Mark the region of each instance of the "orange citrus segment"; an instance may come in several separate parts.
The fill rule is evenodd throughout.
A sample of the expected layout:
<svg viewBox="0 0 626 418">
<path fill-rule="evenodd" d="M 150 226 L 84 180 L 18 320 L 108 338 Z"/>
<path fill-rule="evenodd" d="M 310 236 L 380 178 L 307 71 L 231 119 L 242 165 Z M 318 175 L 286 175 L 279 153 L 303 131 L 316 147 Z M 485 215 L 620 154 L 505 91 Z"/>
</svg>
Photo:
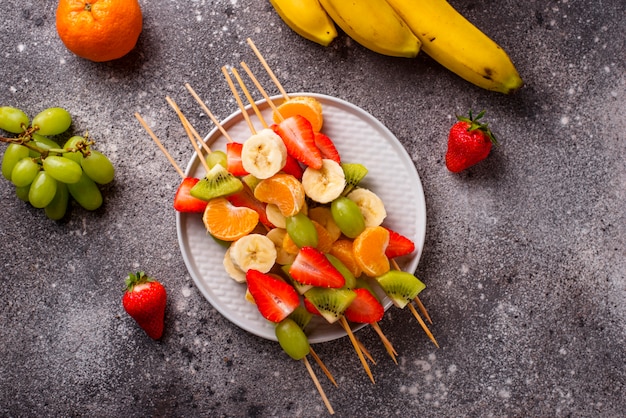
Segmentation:
<svg viewBox="0 0 626 418">
<path fill-rule="evenodd" d="M 322 225 L 315 221 L 312 221 L 317 233 L 318 243 L 316 249 L 323 253 L 329 252 L 332 247 L 333 243 L 332 238 L 326 229 Z M 291 254 L 296 254 L 300 251 L 298 247 L 288 234 L 285 234 L 282 244 L 284 250 Z"/>
<path fill-rule="evenodd" d="M 297 178 L 291 175 L 283 173 L 279 173 L 267 179 L 262 180 L 254 189 L 254 196 L 259 200 L 266 203 L 276 205 L 284 216 L 292 216 L 298 213 L 303 207 L 305 203 L 305 194 L 303 186 Z"/>
<path fill-rule="evenodd" d="M 208 232 L 213 236 L 218 239 L 226 241 L 234 241 L 248 234 L 255 229 L 259 221 L 259 215 L 255 210 L 245 207 L 238 207 L 231 204 L 226 198 L 221 197 L 210 200 L 203 214 L 203 222 Z"/>
<path fill-rule="evenodd" d="M 333 242 L 337 240 L 341 235 L 341 231 L 333 219 L 329 206 L 318 206 L 312 208 L 308 211 L 308 215 L 311 220 L 317 222 L 323 226 L 329 234 Z"/>
<path fill-rule="evenodd" d="M 332 244 L 331 249 L 329 253 L 339 259 L 348 269 L 355 277 L 361 276 L 362 270 L 356 260 L 353 253 L 353 242 L 348 239 L 338 239 Z"/>
<path fill-rule="evenodd" d="M 282 117 L 275 113 L 273 115 L 273 119 L 275 123 L 279 123 L 282 119 L 286 119 L 292 116 L 299 115 L 308 120 L 311 124 L 315 132 L 320 132 L 323 124 L 322 105 L 318 100 L 312 97 L 299 96 L 287 100 L 277 107 L 277 111 Z"/>
<path fill-rule="evenodd" d="M 390 263 L 384 252 L 389 242 L 389 231 L 380 225 L 375 227 L 368 227 L 355 238 L 353 242 L 353 253 L 356 261 L 359 266 L 367 276 L 374 277 L 382 275 L 390 270 Z"/>
</svg>

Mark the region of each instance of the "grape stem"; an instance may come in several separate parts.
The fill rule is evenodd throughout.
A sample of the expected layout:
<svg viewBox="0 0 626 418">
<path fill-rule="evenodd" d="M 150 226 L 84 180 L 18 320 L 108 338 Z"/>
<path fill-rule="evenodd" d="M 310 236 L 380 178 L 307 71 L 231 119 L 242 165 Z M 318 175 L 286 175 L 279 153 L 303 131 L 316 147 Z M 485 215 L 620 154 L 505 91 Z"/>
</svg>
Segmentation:
<svg viewBox="0 0 626 418">
<path fill-rule="evenodd" d="M 45 159 L 50 153 L 61 154 L 69 152 L 81 152 L 84 158 L 90 155 L 90 151 L 88 147 L 96 143 L 88 137 L 88 132 L 85 133 L 84 140 L 79 142 L 72 148 L 63 149 L 61 148 L 41 148 L 34 143 L 32 135 L 40 128 L 36 126 L 23 130 L 25 131 L 15 138 L 11 138 L 0 136 L 0 142 L 12 143 L 22 145 L 40 154 L 41 159 Z"/>
</svg>

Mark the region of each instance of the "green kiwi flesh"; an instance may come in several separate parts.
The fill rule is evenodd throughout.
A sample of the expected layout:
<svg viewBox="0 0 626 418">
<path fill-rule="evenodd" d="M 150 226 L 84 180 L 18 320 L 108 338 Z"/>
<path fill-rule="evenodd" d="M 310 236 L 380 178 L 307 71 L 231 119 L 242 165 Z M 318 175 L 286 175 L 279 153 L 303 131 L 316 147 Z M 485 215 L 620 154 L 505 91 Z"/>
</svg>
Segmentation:
<svg viewBox="0 0 626 418">
<path fill-rule="evenodd" d="M 199 182 L 190 189 L 191 196 L 203 200 L 208 201 L 214 198 L 233 194 L 243 190 L 243 184 L 240 179 L 239 179 L 230 173 L 220 164 L 216 164 Z"/>
<path fill-rule="evenodd" d="M 307 326 L 313 316 L 314 315 L 307 311 L 305 307 L 300 304 L 288 317 L 292 320 L 297 323 L 299 327 L 303 329 Z"/>
<path fill-rule="evenodd" d="M 328 323 L 335 323 L 342 315 L 355 298 L 356 294 L 353 290 L 347 289 L 322 288 L 314 287 L 306 292 L 304 295 L 318 310 L 322 316 L 326 319 Z"/>
<path fill-rule="evenodd" d="M 363 165 L 358 163 L 341 163 L 341 166 L 344 172 L 345 177 L 346 185 L 342 193 L 343 196 L 347 195 L 350 191 L 356 187 L 367 174 L 368 172 L 367 168 Z"/>
<path fill-rule="evenodd" d="M 377 278 L 378 283 L 385 293 L 392 301 L 395 306 L 399 308 L 403 308 L 421 292 L 425 288 L 425 284 L 418 279 L 413 274 L 397 270 L 392 270 Z"/>
</svg>

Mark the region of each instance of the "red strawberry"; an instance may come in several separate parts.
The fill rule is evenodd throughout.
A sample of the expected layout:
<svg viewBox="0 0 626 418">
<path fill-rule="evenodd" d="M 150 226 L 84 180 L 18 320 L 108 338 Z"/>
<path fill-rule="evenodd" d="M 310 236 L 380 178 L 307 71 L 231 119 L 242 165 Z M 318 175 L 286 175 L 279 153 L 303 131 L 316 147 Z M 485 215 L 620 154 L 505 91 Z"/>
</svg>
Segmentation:
<svg viewBox="0 0 626 418">
<path fill-rule="evenodd" d="M 130 273 L 126 279 L 126 290 L 122 299 L 124 309 L 150 337 L 156 340 L 160 339 L 163 333 L 164 327 L 164 318 L 167 296 L 166 291 L 162 284 L 152 278 L 148 277 L 143 271 L 136 274 Z"/>
<path fill-rule="evenodd" d="M 246 274 L 246 278 L 249 290 L 256 304 L 259 311 L 263 317 L 270 321 L 277 323 L 281 321 L 285 318 L 299 306 L 300 302 L 299 296 L 293 287 L 287 283 L 272 276 L 253 269 L 249 269 Z"/>
<path fill-rule="evenodd" d="M 449 170 L 453 172 L 459 172 L 483 160 L 488 156 L 493 144 L 498 145 L 497 141 L 489 129 L 487 124 L 479 121 L 484 115 L 486 111 L 481 111 L 474 119 L 470 110 L 468 117 L 457 116 L 458 121 L 451 128 L 448 139 L 448 148 L 446 154 L 446 165 Z"/>
<path fill-rule="evenodd" d="M 361 323 L 371 323 L 380 321 L 384 315 L 384 307 L 372 293 L 367 288 L 355 288 L 352 290 L 356 293 L 356 297 L 344 313 L 344 315 L 349 321 Z"/>
<path fill-rule="evenodd" d="M 302 163 L 315 169 L 321 168 L 322 164 L 322 156 L 320 151 L 315 144 L 315 134 L 311 124 L 305 117 L 298 115 L 294 115 L 282 121 L 278 124 L 272 125 L 272 129 L 282 138 L 289 154 Z"/>
<path fill-rule="evenodd" d="M 232 174 L 236 176 L 243 176 L 249 173 L 244 169 L 242 164 L 241 155 L 243 144 L 234 142 L 230 142 L 226 144 L 227 156 L 227 170 Z"/>
<path fill-rule="evenodd" d="M 387 248 L 386 246 L 385 254 L 389 259 L 405 255 L 412 253 L 415 249 L 415 245 L 412 240 L 405 236 L 399 233 L 388 228 L 386 228 L 389 232 L 389 242 Z"/>
<path fill-rule="evenodd" d="M 255 198 L 253 193 L 249 186 L 244 182 L 242 182 L 243 186 L 242 190 L 234 194 L 227 196 L 226 199 L 235 206 L 240 207 L 246 207 L 255 210 L 259 215 L 259 221 L 271 229 L 275 227 L 268 219 L 266 209 L 266 204 Z"/>
<path fill-rule="evenodd" d="M 173 205 L 175 210 L 182 212 L 203 213 L 206 207 L 208 202 L 196 198 L 190 195 L 190 190 L 199 180 L 198 178 L 186 177 L 181 183 L 176 192 Z"/>
<path fill-rule="evenodd" d="M 302 167 L 298 161 L 291 155 L 287 154 L 286 163 L 282 170 L 284 173 L 289 174 L 293 176 L 299 180 L 301 180 L 304 171 Z"/>
<path fill-rule="evenodd" d="M 312 314 L 317 315 L 321 315 L 321 314 L 315 305 L 312 303 L 306 298 L 304 298 L 304 306 L 307 311 Z"/>
<path fill-rule="evenodd" d="M 314 139 L 316 146 L 319 148 L 323 158 L 332 160 L 340 164 L 341 160 L 340 155 L 335 146 L 332 140 L 326 135 L 320 132 L 316 132 Z"/>
<path fill-rule="evenodd" d="M 342 288 L 345 284 L 345 279 L 341 273 L 335 268 L 322 252 L 312 247 L 304 246 L 299 251 L 289 269 L 289 275 L 295 280 L 302 284 L 330 288 Z"/>
</svg>

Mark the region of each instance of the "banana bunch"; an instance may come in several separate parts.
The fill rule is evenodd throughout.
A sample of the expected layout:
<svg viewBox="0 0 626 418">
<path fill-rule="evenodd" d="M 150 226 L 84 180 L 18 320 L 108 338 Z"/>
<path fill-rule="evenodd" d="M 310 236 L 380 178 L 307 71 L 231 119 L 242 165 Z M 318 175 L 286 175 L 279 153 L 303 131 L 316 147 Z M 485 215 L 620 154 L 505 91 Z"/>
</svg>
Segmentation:
<svg viewBox="0 0 626 418">
<path fill-rule="evenodd" d="M 451 6 L 446 0 L 270 0 L 277 13 L 290 28 L 308 40 L 327 46 L 337 37 L 336 25 L 359 44 L 375 52 L 390 56 L 411 58 L 416 56 L 420 50 L 451 71 L 475 85 L 488 90 L 509 94 L 521 88 L 523 82 L 510 58 L 502 48 Z"/>
</svg>

